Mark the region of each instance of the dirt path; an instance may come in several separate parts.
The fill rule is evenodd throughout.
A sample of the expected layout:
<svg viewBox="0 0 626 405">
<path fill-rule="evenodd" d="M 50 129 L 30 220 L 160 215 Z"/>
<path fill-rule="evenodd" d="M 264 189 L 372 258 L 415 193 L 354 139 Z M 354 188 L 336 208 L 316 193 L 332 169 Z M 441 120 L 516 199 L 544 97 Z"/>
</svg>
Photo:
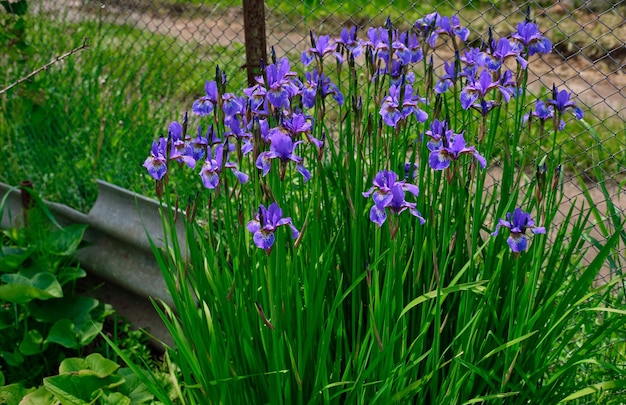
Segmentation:
<svg viewBox="0 0 626 405">
<path fill-rule="evenodd" d="M 169 15 L 145 8 L 140 1 L 126 1 L 123 6 L 117 5 L 115 1 L 100 1 L 100 8 L 89 6 L 81 0 L 42 0 L 41 5 L 43 11 L 59 14 L 67 21 L 76 21 L 102 18 L 107 21 L 131 25 L 144 30 L 174 37 L 183 42 L 194 41 L 203 44 L 221 45 L 226 47 L 234 43 L 244 44 L 243 16 L 241 9 L 233 8 L 223 11 L 209 11 L 208 16 L 196 17 L 186 17 L 182 15 Z M 530 91 L 537 92 L 543 87 L 551 88 L 553 84 L 564 86 L 578 96 L 578 100 L 603 119 L 615 116 L 626 120 L 626 72 L 625 68 L 608 67 L 606 63 L 596 63 L 584 57 L 575 57 L 565 60 L 558 55 L 553 54 L 531 60 L 529 85 Z M 285 22 L 285 17 L 267 10 L 267 25 L 268 45 L 274 45 L 279 55 L 295 52 L 300 52 L 308 46 L 307 30 L 301 20 L 292 20 Z M 553 19 L 546 10 L 543 19 L 550 18 L 541 25 L 548 27 Z"/>
</svg>

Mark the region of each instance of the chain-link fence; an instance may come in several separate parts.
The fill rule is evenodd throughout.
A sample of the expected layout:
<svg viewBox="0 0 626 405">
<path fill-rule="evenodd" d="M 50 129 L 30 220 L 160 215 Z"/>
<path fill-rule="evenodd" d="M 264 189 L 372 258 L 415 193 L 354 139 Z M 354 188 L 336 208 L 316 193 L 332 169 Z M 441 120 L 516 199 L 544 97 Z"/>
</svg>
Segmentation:
<svg viewBox="0 0 626 405">
<path fill-rule="evenodd" d="M 48 198 L 86 211 L 95 199 L 96 177 L 149 195 L 151 183 L 141 165 L 151 142 L 203 92 L 205 80 L 213 78 L 218 65 L 227 73 L 231 90 L 238 90 L 246 84 L 246 63 L 243 9 L 237 0 L 206 2 L 174 0 L 99 0 L 32 0 L 25 15 L 1 14 L 4 33 L 0 84 L 8 84 L 60 54 L 80 45 L 87 37 L 91 48 L 59 63 L 40 76 L 1 96 L 3 116 L 0 122 L 0 147 L 4 157 L 0 167 L 0 181 L 16 184 L 28 177 Z M 265 1 L 266 43 L 280 56 L 291 55 L 295 60 L 309 44 L 309 29 L 319 34 L 338 35 L 342 27 L 357 25 L 362 28 L 383 25 L 388 16 L 398 28 L 408 28 L 419 18 L 434 10 L 444 14 L 457 14 L 472 33 L 468 43 L 478 46 L 487 39 L 490 27 L 494 37 L 508 35 L 526 16 L 527 11 L 554 45 L 552 54 L 534 58 L 530 63 L 528 87 L 533 94 L 545 93 L 554 85 L 572 92 L 584 109 L 586 125 L 567 125 L 568 136 L 561 146 L 564 167 L 593 185 L 601 174 L 603 188 L 594 185 L 591 190 L 600 205 L 608 195 L 623 212 L 626 205 L 623 180 L 626 176 L 626 23 L 626 3 L 613 1 L 499 2 L 439 3 L 381 2 Z M 576 176 L 567 177 L 564 187 L 568 204 L 583 197 Z M 439 51 L 450 53 L 443 45 Z"/>
</svg>

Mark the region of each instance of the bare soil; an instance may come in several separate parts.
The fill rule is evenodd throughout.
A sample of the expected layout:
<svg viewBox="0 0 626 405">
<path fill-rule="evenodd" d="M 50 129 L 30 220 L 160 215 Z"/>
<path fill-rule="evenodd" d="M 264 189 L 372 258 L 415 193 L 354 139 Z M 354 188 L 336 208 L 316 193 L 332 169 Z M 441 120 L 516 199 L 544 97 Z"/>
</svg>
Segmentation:
<svg viewBox="0 0 626 405">
<path fill-rule="evenodd" d="M 556 52 L 532 59 L 529 69 L 529 88 L 534 93 L 553 86 L 567 88 L 577 95 L 578 100 L 603 119 L 614 118 L 626 119 L 626 28 L 626 20 L 622 9 L 600 14 L 591 13 L 586 9 L 579 9 L 568 12 L 556 6 L 541 10 L 537 19 L 538 24 L 554 42 Z M 235 43 L 243 44 L 245 40 L 242 9 L 238 8 L 219 9 L 206 6 L 170 6 L 166 8 L 158 8 L 143 0 L 105 0 L 98 2 L 90 2 L 83 0 L 41 0 L 41 11 L 59 15 L 67 21 L 79 21 L 87 19 L 102 19 L 120 24 L 128 24 L 147 31 L 178 38 L 182 43 L 193 41 L 202 44 L 229 46 Z M 308 33 L 311 22 L 307 25 L 302 17 L 285 16 L 279 12 L 268 9 L 266 26 L 268 46 L 275 46 L 278 55 L 303 51 L 308 45 Z M 489 27 L 503 34 L 510 32 L 514 29 L 514 22 L 521 20 L 520 12 L 511 14 L 479 15 L 467 14 L 464 18 L 474 32 L 486 32 Z M 312 24 L 317 33 L 337 34 L 342 21 L 328 19 Z M 442 58 L 449 55 L 444 45 L 438 51 Z"/>
</svg>

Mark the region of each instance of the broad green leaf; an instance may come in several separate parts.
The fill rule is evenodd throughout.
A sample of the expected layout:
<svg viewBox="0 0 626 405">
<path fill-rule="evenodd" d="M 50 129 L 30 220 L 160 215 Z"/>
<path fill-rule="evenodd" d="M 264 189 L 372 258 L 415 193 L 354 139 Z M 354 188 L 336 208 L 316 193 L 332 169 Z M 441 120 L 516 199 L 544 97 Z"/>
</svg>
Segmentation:
<svg viewBox="0 0 626 405">
<path fill-rule="evenodd" d="M 119 348 L 115 342 L 108 338 L 105 334 L 101 334 L 102 338 L 106 341 L 127 365 L 138 379 L 149 388 L 162 403 L 173 405 L 172 394 L 176 392 L 180 396 L 181 392 L 177 383 L 178 381 L 171 375 L 163 374 L 159 374 L 152 370 L 146 370 L 133 363 L 129 357 L 127 352 Z M 166 351 L 166 356 L 169 365 L 169 358 Z M 156 304 L 154 308 L 158 308 Z M 121 371 L 120 375 L 124 375 Z"/>
<path fill-rule="evenodd" d="M 83 238 L 85 230 L 87 229 L 87 225 L 83 224 L 74 224 L 61 229 L 57 230 L 50 235 L 46 246 L 50 254 L 51 253 L 60 256 L 69 256 L 75 253 L 79 246 Z"/>
<path fill-rule="evenodd" d="M 13 352 L 3 351 L 5 352 L 0 352 L 0 357 L 5 360 L 8 365 L 12 367 L 18 367 L 22 365 L 24 361 L 24 357 L 22 355 L 19 351 L 20 350 L 15 349 Z"/>
<path fill-rule="evenodd" d="M 58 397 L 63 404 L 86 404 L 93 403 L 103 395 L 103 389 L 110 389 L 124 384 L 124 378 L 118 375 L 112 374 L 119 368 L 118 364 L 105 358 L 101 354 L 90 354 L 87 358 L 69 358 L 62 361 L 59 370 L 59 376 L 49 377 L 44 379 L 44 386 Z"/>
<path fill-rule="evenodd" d="M 99 335 L 103 328 L 103 322 L 98 322 L 90 321 L 92 322 L 87 322 L 81 325 L 79 329 L 77 329 L 77 333 L 80 340 L 80 345 L 84 346 L 88 344 Z M 79 327 L 78 325 L 75 326 Z"/>
<path fill-rule="evenodd" d="M 68 283 L 77 279 L 86 277 L 87 273 L 83 269 L 78 266 L 72 267 L 63 267 L 57 270 L 57 278 L 60 284 L 63 286 Z"/>
<path fill-rule="evenodd" d="M 105 393 L 101 401 L 102 405 L 129 405 L 132 403 L 130 398 L 118 392 L 111 393 Z M 138 402 L 133 402 L 136 404 Z"/>
<path fill-rule="evenodd" d="M 30 313 L 33 318 L 40 322 L 54 323 L 62 319 L 70 319 L 74 324 L 81 325 L 86 322 L 91 322 L 91 317 L 90 313 L 98 307 L 99 301 L 94 298 L 76 295 L 77 296 L 68 296 L 58 299 L 45 302 L 32 302 L 29 306 Z"/>
<path fill-rule="evenodd" d="M 120 385 L 124 382 L 122 377 L 115 375 L 101 378 L 92 373 L 82 373 L 76 374 L 73 373 L 69 374 L 63 374 L 51 377 L 44 378 L 43 382 L 46 389 L 53 393 L 63 404 L 70 404 L 74 405 L 95 403 L 103 394 L 103 389 L 110 388 Z"/>
<path fill-rule="evenodd" d="M 0 279 L 7 284 L 0 286 L 0 300 L 21 304 L 25 304 L 35 299 L 46 300 L 52 298 L 59 298 L 63 296 L 62 288 L 53 274 L 45 272 L 41 272 L 30 278 L 24 276 L 20 274 L 4 274 Z"/>
<path fill-rule="evenodd" d="M 87 322 L 77 324 L 68 319 L 61 319 L 54 324 L 50 331 L 47 341 L 57 343 L 69 348 L 76 348 L 88 345 L 102 330 L 103 326 L 103 322 L 95 322 L 91 319 Z"/>
<path fill-rule="evenodd" d="M 0 369 L 0 387 L 5 385 L 5 380 L 4 375 Z"/>
<path fill-rule="evenodd" d="M 16 383 L 0 387 L 0 404 L 5 405 L 18 405 L 22 399 L 29 393 L 34 391 L 34 388 L 27 389 L 20 384 Z"/>
<path fill-rule="evenodd" d="M 33 302 L 28 306 L 32 317 L 40 322 L 53 323 L 55 324 L 49 335 L 48 340 L 71 348 L 87 345 L 99 334 L 102 329 L 103 322 L 106 312 L 102 312 L 102 304 L 96 299 L 83 296 L 71 296 L 45 302 Z"/>
<path fill-rule="evenodd" d="M 18 247 L 10 247 L 2 246 L 0 249 L 0 272 L 13 272 L 17 271 L 25 260 L 32 254 L 31 250 Z"/>
<path fill-rule="evenodd" d="M 25 396 L 19 404 L 20 405 L 57 405 L 58 401 L 52 393 L 43 386 L 42 386 L 35 391 Z"/>
<path fill-rule="evenodd" d="M 130 398 L 133 404 L 149 403 L 154 400 L 154 396 L 149 389 L 133 371 L 129 368 L 123 368 L 118 371 L 118 374 L 124 378 L 125 382 L 118 389 L 119 392 Z"/>
<path fill-rule="evenodd" d="M 25 334 L 24 338 L 20 344 L 19 348 L 20 352 L 26 356 L 32 355 L 40 353 L 46 349 L 47 345 L 45 342 L 43 337 L 39 331 L 35 329 L 29 331 Z"/>
<path fill-rule="evenodd" d="M 97 353 L 93 353 L 85 358 L 70 358 L 63 360 L 59 368 L 59 374 L 72 373 L 79 373 L 88 371 L 101 378 L 107 377 L 113 374 L 120 366 L 116 363 L 103 357 L 103 356 Z"/>
<path fill-rule="evenodd" d="M 54 323 L 46 339 L 46 343 L 55 343 L 67 348 L 77 348 L 80 346 L 79 339 L 76 332 L 74 323 L 68 319 L 62 319 Z"/>
</svg>

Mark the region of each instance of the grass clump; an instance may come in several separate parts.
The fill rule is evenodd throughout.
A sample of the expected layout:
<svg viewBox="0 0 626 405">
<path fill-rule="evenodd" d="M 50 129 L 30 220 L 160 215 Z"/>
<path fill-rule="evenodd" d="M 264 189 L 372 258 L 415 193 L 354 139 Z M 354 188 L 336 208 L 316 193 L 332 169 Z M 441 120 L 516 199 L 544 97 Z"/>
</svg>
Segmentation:
<svg viewBox="0 0 626 405">
<path fill-rule="evenodd" d="M 177 110 L 173 106 L 194 98 L 203 89 L 198 84 L 208 71 L 204 64 L 207 59 L 225 58 L 224 50 L 206 46 L 186 47 L 169 37 L 155 34 L 146 37 L 145 32 L 128 26 L 91 22 L 64 24 L 31 15 L 25 22 L 27 47 L 20 64 L 2 63 L 0 75 L 8 83 L 21 77 L 89 37 L 90 49 L 55 66 L 45 73 L 1 96 L 0 130 L 3 134 L 0 146 L 5 156 L 0 165 L 0 180 L 11 185 L 28 178 L 51 200 L 59 201 L 86 212 L 96 199 L 96 178 L 111 181 L 136 191 L 146 191 L 145 182 L 141 180 L 140 162 L 136 157 L 145 153 L 145 142 L 156 136 L 166 118 Z M 244 62 L 228 64 L 228 72 L 235 77 L 244 77 L 238 68 Z M 232 60 L 244 59 L 237 47 L 231 50 Z M 152 119 L 163 120 L 160 126 L 155 126 Z M 149 112 L 150 120 L 138 111 Z M 176 86 L 170 79 L 177 76 Z"/>
<path fill-rule="evenodd" d="M 618 337 L 626 322 L 624 303 L 614 294 L 623 290 L 623 258 L 618 252 L 626 240 L 623 218 L 611 203 L 605 214 L 593 206 L 579 214 L 572 208 L 557 220 L 563 199 L 561 189 L 563 156 L 558 140 L 567 116 L 581 121 L 584 115 L 566 90 L 554 89 L 540 105 L 527 92 L 526 62 L 531 53 L 549 53 L 551 45 L 532 22 L 484 49 L 461 49 L 470 33 L 455 19 L 433 13 L 416 22 L 417 31 L 405 32 L 389 22 L 363 38 L 348 29 L 339 39 L 313 35 L 313 46 L 301 56 L 303 75 L 298 75 L 289 60 L 274 56 L 255 85 L 238 94 L 220 69 L 206 86 L 204 95 L 192 103 L 188 117 L 168 124 L 168 135 L 156 139 L 144 164 L 163 203 L 181 208 L 176 214 L 163 207 L 163 224 L 168 236 L 165 249 L 153 248 L 176 307 L 154 303 L 176 343 L 167 350 L 179 373 L 179 399 L 186 403 L 414 403 L 435 404 L 496 402 L 522 404 L 597 401 L 624 397 L 624 353 Z M 435 73 L 430 57 L 442 37 L 460 51 L 442 75 Z M 543 140 L 530 159 L 523 153 L 521 140 L 539 130 Z M 503 179 L 487 189 L 487 164 L 498 157 Z M 588 235 L 590 220 L 610 217 L 603 230 L 604 242 Z M 614 277 L 600 287 L 594 283 L 602 268 L 609 267 Z M 140 372 L 144 382 L 166 403 L 166 394 Z M 184 221 L 188 236 L 179 241 L 174 221 Z M 172 181 L 200 192 L 178 195 Z M 591 248 L 597 252 L 588 263 L 584 259 Z M 366 61 L 361 67 L 354 61 L 361 55 Z M 500 61 L 514 59 L 513 69 Z M 534 170 L 529 177 L 524 172 L 530 163 Z M 331 131 L 332 116 L 338 117 Z"/>
</svg>

